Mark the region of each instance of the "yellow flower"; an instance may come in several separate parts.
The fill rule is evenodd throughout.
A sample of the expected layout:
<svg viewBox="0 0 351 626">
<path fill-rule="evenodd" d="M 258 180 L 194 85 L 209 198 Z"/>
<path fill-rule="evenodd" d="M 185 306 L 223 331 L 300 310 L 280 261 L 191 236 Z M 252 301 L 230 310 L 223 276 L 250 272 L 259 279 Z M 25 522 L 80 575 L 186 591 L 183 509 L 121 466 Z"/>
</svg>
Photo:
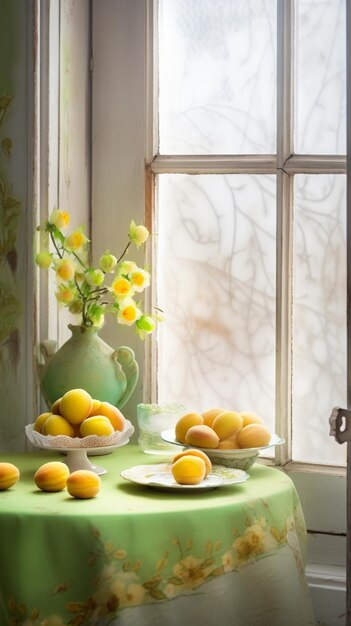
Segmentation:
<svg viewBox="0 0 351 626">
<path fill-rule="evenodd" d="M 135 243 L 135 244 L 138 248 L 141 245 L 148 239 L 149 233 L 148 229 L 143 225 L 136 225 L 133 219 L 130 224 L 129 233 L 130 240 Z"/>
<path fill-rule="evenodd" d="M 119 311 L 117 319 L 120 324 L 124 324 L 130 326 L 134 324 L 138 320 L 142 314 L 141 310 L 137 306 L 135 302 L 130 298 L 126 298 L 128 299 L 123 300 Z"/>
<path fill-rule="evenodd" d="M 118 579 L 111 584 L 111 590 L 119 599 L 120 605 L 121 607 L 134 606 L 142 604 L 146 595 L 146 591 L 144 587 L 140 584 L 136 582 L 132 582 L 125 584 L 122 580 Z"/>
<path fill-rule="evenodd" d="M 50 217 L 50 223 L 54 224 L 58 229 L 64 228 L 68 226 L 70 220 L 70 216 L 68 212 L 62 210 L 56 209 L 54 209 L 51 214 Z"/>
<path fill-rule="evenodd" d="M 81 249 L 89 240 L 84 233 L 81 227 L 72 232 L 65 240 L 65 245 L 66 249 L 74 251 Z"/>
<path fill-rule="evenodd" d="M 225 572 L 229 572 L 233 570 L 234 568 L 234 562 L 233 555 L 232 551 L 227 551 L 222 557 L 222 561 L 223 567 Z"/>
<path fill-rule="evenodd" d="M 140 268 L 138 268 L 131 272 L 130 277 L 131 282 L 135 291 L 137 292 L 141 292 L 150 285 L 150 273 Z"/>
<path fill-rule="evenodd" d="M 66 281 L 73 280 L 75 273 L 75 264 L 69 259 L 63 259 L 55 262 L 56 275 L 60 279 Z"/>
<path fill-rule="evenodd" d="M 134 291 L 130 282 L 125 278 L 121 276 L 117 276 L 113 282 L 111 286 L 111 290 L 115 297 L 120 298 L 125 298 L 133 295 Z"/>
<path fill-rule="evenodd" d="M 60 284 L 58 288 L 58 290 L 55 294 L 57 300 L 62 303 L 64 304 L 68 304 L 72 302 L 75 298 L 76 296 L 74 292 L 71 288 L 66 285 L 62 284 Z"/>
<path fill-rule="evenodd" d="M 179 578 L 189 587 L 194 587 L 199 585 L 205 580 L 206 574 L 202 567 L 203 561 L 193 556 L 190 555 L 176 563 L 173 569 L 175 575 Z"/>
<path fill-rule="evenodd" d="M 137 264 L 133 261 L 124 261 L 119 264 L 117 269 L 118 275 L 125 275 L 129 276 L 131 272 L 138 268 Z"/>
<path fill-rule="evenodd" d="M 40 252 L 36 255 L 35 260 L 36 264 L 42 269 L 47 269 L 50 267 L 52 260 L 52 255 L 48 252 L 42 251 L 44 252 Z"/>
</svg>

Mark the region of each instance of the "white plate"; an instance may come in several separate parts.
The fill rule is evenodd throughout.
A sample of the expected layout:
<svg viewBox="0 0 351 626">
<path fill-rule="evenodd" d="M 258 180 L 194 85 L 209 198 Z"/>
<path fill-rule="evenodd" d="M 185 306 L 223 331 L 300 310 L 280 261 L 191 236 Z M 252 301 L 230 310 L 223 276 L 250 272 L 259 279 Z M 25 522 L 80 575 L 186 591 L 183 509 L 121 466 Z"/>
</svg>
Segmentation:
<svg viewBox="0 0 351 626">
<path fill-rule="evenodd" d="M 238 458 L 256 455 L 262 450 L 275 446 L 283 444 L 285 440 L 273 433 L 270 443 L 265 446 L 253 448 L 227 449 L 199 448 L 208 454 L 215 455 L 217 457 L 227 458 L 229 454 L 232 458 Z M 197 447 L 181 443 L 175 439 L 175 429 L 173 428 L 162 431 L 161 438 L 166 442 L 186 448 L 192 447 L 193 448 Z"/>
<path fill-rule="evenodd" d="M 142 465 L 134 466 L 121 472 L 121 476 L 125 479 L 134 483 L 164 490 L 189 491 L 207 491 L 221 486 L 237 484 L 244 482 L 250 477 L 245 471 L 219 466 L 213 466 L 209 475 L 202 481 L 195 485 L 182 485 L 176 482 L 172 475 L 170 463 L 158 463 L 160 464 Z"/>
</svg>

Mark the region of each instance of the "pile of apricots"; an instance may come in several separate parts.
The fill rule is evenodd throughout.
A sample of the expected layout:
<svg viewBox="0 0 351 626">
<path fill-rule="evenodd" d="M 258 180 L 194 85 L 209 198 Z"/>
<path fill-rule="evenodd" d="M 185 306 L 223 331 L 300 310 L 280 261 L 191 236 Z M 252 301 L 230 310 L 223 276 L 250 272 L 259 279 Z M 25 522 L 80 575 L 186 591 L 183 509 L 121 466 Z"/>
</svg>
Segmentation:
<svg viewBox="0 0 351 626">
<path fill-rule="evenodd" d="M 259 416 L 252 412 L 238 412 L 222 409 L 224 408 L 213 408 L 201 413 L 192 412 L 184 415 L 177 421 L 175 428 L 175 434 L 176 440 L 180 443 L 201 448 L 234 450 L 244 448 L 254 448 L 268 445 L 271 439 L 271 434 Z"/>
<path fill-rule="evenodd" d="M 73 389 L 66 392 L 62 397 L 55 401 L 51 407 L 51 411 L 40 414 L 35 421 L 34 426 L 34 430 L 44 435 L 53 435 L 51 436 L 63 435 L 83 438 L 90 435 L 104 436 L 108 436 L 117 431 L 123 431 L 125 424 L 125 418 L 118 408 L 107 402 L 98 400 L 91 397 L 89 393 L 82 389 Z"/>
<path fill-rule="evenodd" d="M 77 470 L 70 473 L 67 465 L 63 462 L 52 461 L 42 464 L 36 471 L 33 477 L 34 482 L 39 489 L 45 492 L 58 492 L 66 489 L 71 496 L 75 498 L 82 499 L 93 498 L 99 493 L 101 486 L 101 481 L 98 475 L 92 471 L 88 470 Z M 8 462 L 0 462 L 0 491 L 6 490 L 14 486 L 20 478 L 20 472 L 16 465 Z"/>
<path fill-rule="evenodd" d="M 207 454 L 200 450 L 190 448 L 176 455 L 173 459 L 171 469 L 173 477 L 178 484 L 185 485 L 195 485 L 199 483 L 208 476 L 212 468 L 212 464 Z"/>
</svg>

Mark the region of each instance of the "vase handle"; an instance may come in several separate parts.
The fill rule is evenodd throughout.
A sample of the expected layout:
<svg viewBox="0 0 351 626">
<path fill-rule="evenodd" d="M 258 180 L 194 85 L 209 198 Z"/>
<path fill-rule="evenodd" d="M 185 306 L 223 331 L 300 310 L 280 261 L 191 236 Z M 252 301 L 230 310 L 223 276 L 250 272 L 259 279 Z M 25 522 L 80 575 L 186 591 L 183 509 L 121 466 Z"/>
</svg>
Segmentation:
<svg viewBox="0 0 351 626">
<path fill-rule="evenodd" d="M 112 358 L 119 373 L 122 371 L 124 373 L 126 380 L 126 387 L 124 392 L 118 403 L 118 408 L 122 408 L 130 397 L 135 388 L 139 374 L 139 369 L 138 364 L 136 361 L 134 351 L 129 347 L 123 346 L 116 349 L 112 354 Z"/>
<path fill-rule="evenodd" d="M 39 344 L 39 349 L 37 357 L 37 367 L 40 378 L 41 378 L 41 374 L 44 368 L 54 354 L 57 350 L 57 341 L 53 340 L 45 340 Z"/>
</svg>

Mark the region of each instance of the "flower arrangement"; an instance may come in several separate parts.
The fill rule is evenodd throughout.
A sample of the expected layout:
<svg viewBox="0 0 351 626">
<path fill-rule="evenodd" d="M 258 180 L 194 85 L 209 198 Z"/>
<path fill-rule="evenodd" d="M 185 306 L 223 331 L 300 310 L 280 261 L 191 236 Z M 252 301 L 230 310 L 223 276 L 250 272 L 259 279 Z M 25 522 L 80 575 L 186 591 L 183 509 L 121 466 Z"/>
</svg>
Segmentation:
<svg viewBox="0 0 351 626">
<path fill-rule="evenodd" d="M 142 293 L 150 284 L 150 274 L 148 270 L 140 267 L 133 261 L 124 260 L 132 242 L 138 249 L 149 238 L 149 230 L 143 225 L 138 225 L 132 220 L 130 224 L 127 243 L 122 253 L 118 258 L 107 249 L 99 260 L 97 268 L 89 264 L 88 246 L 90 242 L 84 232 L 84 228 L 80 227 L 65 236 L 63 232 L 69 225 L 70 215 L 65 210 L 53 209 L 48 222 L 38 226 L 37 230 L 47 233 L 53 247 L 53 252 L 43 248 L 36 254 L 35 262 L 42 270 L 51 268 L 55 271 L 57 283 L 56 299 L 72 313 L 80 316 L 82 328 L 94 326 L 100 328 L 104 323 L 106 313 L 110 313 L 116 319 L 117 323 L 135 327 L 141 339 L 154 331 L 157 322 L 161 319 L 160 315 L 145 314 L 135 296 Z"/>
</svg>

